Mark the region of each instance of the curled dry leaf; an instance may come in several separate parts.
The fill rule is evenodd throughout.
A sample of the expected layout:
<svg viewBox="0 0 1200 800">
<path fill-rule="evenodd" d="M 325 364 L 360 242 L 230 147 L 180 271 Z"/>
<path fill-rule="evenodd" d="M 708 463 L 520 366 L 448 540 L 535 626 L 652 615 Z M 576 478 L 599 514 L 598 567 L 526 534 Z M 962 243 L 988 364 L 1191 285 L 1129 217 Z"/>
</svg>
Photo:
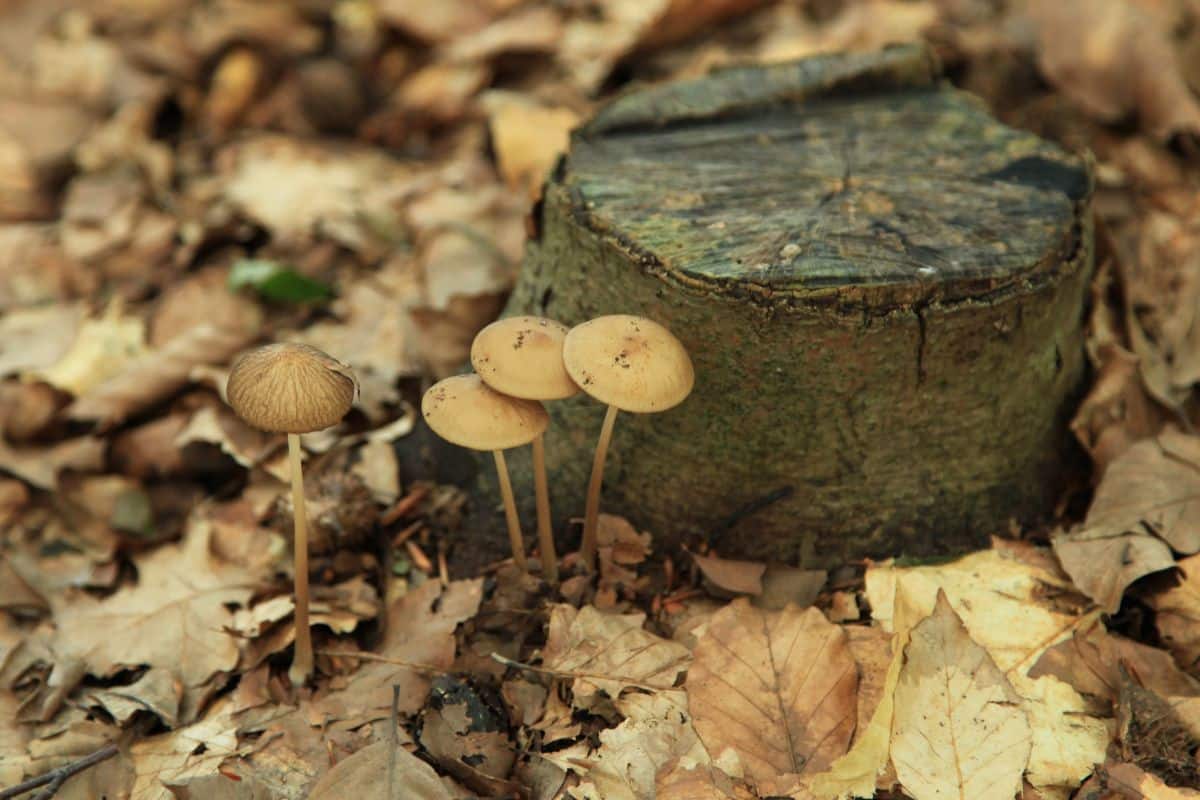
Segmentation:
<svg viewBox="0 0 1200 800">
<path fill-rule="evenodd" d="M 1091 598 L 1107 613 L 1115 613 L 1119 608 L 1126 588 L 1140 577 L 1174 567 L 1175 562 L 1169 547 L 1157 537 L 1143 534 L 1103 534 L 1088 537 L 1085 530 L 1057 537 L 1053 541 L 1055 553 L 1077 587 Z"/>
<path fill-rule="evenodd" d="M 1152 593 L 1147 592 L 1145 598 L 1155 612 L 1155 623 L 1164 643 L 1182 668 L 1193 675 L 1200 675 L 1200 554 L 1178 561 L 1180 579 L 1176 585 L 1164 591 Z"/>
<path fill-rule="evenodd" d="M 763 576 L 766 570 L 766 565 L 759 562 L 740 561 L 725 559 L 693 553 L 692 557 L 706 580 L 718 589 L 738 594 L 760 595 L 763 591 Z"/>
<path fill-rule="evenodd" d="M 174 796 L 167 787 L 177 783 L 185 783 L 191 779 L 216 775 L 226 760 L 248 751 L 250 746 L 239 743 L 231 701 L 226 698 L 219 701 L 202 719 L 184 728 L 143 739 L 133 744 L 130 749 L 135 775 L 131 796 L 132 800 L 168 800 Z"/>
<path fill-rule="evenodd" d="M 931 800 L 949 797 L 976 800 L 1011 800 L 1020 790 L 1031 747 L 1031 728 L 1021 699 L 986 651 L 972 640 L 942 591 L 932 614 L 913 628 L 895 691 L 895 712 L 890 753 L 904 791 L 917 800 Z"/>
<path fill-rule="evenodd" d="M 117 373 L 74 402 L 67 411 L 73 419 L 95 420 L 103 427 L 108 427 L 170 396 L 188 383 L 192 370 L 201 366 L 224 363 L 256 338 L 257 329 L 230 328 L 202 325 L 190 329 L 170 341 L 163 347 L 129 362 Z"/>
<path fill-rule="evenodd" d="M 626 686 L 663 689 L 671 688 L 679 674 L 687 669 L 690 658 L 685 646 L 654 635 L 643 628 L 646 618 L 644 614 L 606 614 L 589 605 L 579 609 L 563 604 L 552 607 L 546 645 L 542 654 L 544 666 L 548 669 L 577 676 L 572 683 L 573 703 L 576 708 L 598 710 L 601 692 L 611 701 L 619 700 Z"/>
<path fill-rule="evenodd" d="M 1192 789 L 1171 787 L 1159 778 L 1130 763 L 1123 763 L 1107 766 L 1104 771 L 1107 778 L 1105 785 L 1112 794 L 1108 796 L 1115 800 L 1194 800 L 1200 797 L 1200 791 Z"/>
<path fill-rule="evenodd" d="M 93 676 L 108 677 L 122 670 L 142 666 L 161 667 L 170 671 L 181 690 L 179 721 L 192 721 L 223 676 L 237 667 L 239 651 L 237 640 L 224 631 L 234 622 L 230 607 L 246 604 L 254 592 L 255 577 L 238 568 L 219 563 L 209 552 L 210 525 L 196 518 L 190 524 L 183 543 L 157 548 L 138 562 L 138 582 L 99 602 L 85 597 L 56 610 L 55 652 L 65 659 L 79 659 Z M 121 630 L 122 636 L 113 636 L 113 630 Z"/>
<path fill-rule="evenodd" d="M 1091 457 L 1101 475 L 1113 461 L 1137 442 L 1158 433 L 1166 422 L 1166 415 L 1150 398 L 1142 384 L 1139 358 L 1114 342 L 1100 346 L 1096 359 L 1099 363 L 1095 383 L 1081 404 L 1071 424 L 1072 431 Z"/>
<path fill-rule="evenodd" d="M 686 685 L 696 731 L 710 754 L 733 748 L 745 766 L 746 775 L 763 789 L 802 775 L 810 776 L 824 770 L 848 749 L 856 720 L 857 667 L 847 645 L 845 633 L 816 610 L 789 607 L 780 612 L 765 612 L 754 608 L 741 597 L 714 615 L 695 647 Z"/>
</svg>

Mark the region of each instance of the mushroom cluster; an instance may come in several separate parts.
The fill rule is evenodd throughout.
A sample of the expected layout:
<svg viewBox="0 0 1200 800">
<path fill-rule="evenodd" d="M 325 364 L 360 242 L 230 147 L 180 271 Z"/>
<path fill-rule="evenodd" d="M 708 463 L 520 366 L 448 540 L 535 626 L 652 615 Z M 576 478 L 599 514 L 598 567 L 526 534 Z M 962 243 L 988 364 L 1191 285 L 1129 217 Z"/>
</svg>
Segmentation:
<svg viewBox="0 0 1200 800">
<path fill-rule="evenodd" d="M 667 410 L 681 403 L 691 391 L 695 377 L 691 360 L 680 342 L 666 328 L 650 320 L 627 314 L 595 318 L 572 329 L 550 319 L 527 316 L 502 319 L 484 328 L 472 343 L 471 361 L 476 373 L 448 378 L 432 386 L 423 397 L 422 414 L 433 431 L 454 444 L 494 453 L 514 561 L 522 570 L 526 568 L 523 538 L 503 449 L 532 444 L 539 548 L 545 579 L 557 583 L 558 562 L 552 533 L 543 439 L 549 418 L 541 402 L 568 398 L 582 391 L 607 405 L 588 488 L 580 553 L 582 563 L 589 568 L 594 564 L 599 500 L 605 461 L 617 412 L 648 413 Z"/>
</svg>

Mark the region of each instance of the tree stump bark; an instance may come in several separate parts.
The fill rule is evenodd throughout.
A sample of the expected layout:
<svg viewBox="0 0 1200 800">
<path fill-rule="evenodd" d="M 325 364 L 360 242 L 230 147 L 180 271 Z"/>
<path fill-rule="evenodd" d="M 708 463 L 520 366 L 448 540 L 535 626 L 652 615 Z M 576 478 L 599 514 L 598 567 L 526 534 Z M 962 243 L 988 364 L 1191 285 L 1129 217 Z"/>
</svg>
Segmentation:
<svg viewBox="0 0 1200 800">
<path fill-rule="evenodd" d="M 726 554 L 823 566 L 856 558 L 961 552 L 1020 521 L 1044 517 L 1057 497 L 1073 450 L 1066 424 L 1084 372 L 1082 337 L 1085 295 L 1092 264 L 1091 175 L 1084 159 L 993 119 L 979 100 L 944 83 L 935 58 L 922 47 L 900 47 L 874 54 L 825 56 L 776 66 L 724 69 L 705 78 L 635 91 L 613 101 L 573 135 L 570 148 L 546 186 L 523 271 L 505 313 L 546 315 L 570 325 L 607 313 L 643 314 L 668 326 L 690 350 L 696 366 L 696 390 L 682 406 L 659 415 L 620 415 L 605 477 L 602 510 L 622 514 L 668 544 L 706 535 Z M 604 407 L 586 398 L 547 404 L 553 420 L 545 442 L 557 517 L 578 517 Z"/>
</svg>

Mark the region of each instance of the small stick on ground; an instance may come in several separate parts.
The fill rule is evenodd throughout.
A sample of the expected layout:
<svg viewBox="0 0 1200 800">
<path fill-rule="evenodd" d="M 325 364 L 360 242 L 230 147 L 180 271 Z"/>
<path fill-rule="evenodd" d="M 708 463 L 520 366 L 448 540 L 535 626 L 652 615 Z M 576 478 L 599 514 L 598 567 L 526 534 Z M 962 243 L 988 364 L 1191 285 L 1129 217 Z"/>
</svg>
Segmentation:
<svg viewBox="0 0 1200 800">
<path fill-rule="evenodd" d="M 69 778 L 116 755 L 119 751 L 118 745 L 111 743 L 85 757 L 57 768 L 43 775 L 27 780 L 22 783 L 0 791 L 0 800 L 9 800 L 39 787 L 46 786 L 44 790 L 33 797 L 32 800 L 50 800 Z"/>
</svg>

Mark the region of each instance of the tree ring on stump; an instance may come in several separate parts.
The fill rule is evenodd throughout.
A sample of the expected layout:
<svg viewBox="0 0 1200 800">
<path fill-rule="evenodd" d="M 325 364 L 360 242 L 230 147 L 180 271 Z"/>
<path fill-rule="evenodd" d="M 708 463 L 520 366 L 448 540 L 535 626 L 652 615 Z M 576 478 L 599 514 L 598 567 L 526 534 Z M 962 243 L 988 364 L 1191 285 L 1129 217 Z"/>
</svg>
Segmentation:
<svg viewBox="0 0 1200 800">
<path fill-rule="evenodd" d="M 935 58 L 922 46 L 904 46 L 872 54 L 823 56 L 793 63 L 722 70 L 700 79 L 637 90 L 617 98 L 574 134 L 568 151 L 547 183 L 523 270 L 506 313 L 544 315 L 572 325 L 603 314 L 632 313 L 658 320 L 678 336 L 695 359 L 696 389 L 683 406 L 659 415 L 622 415 L 609 458 L 601 509 L 626 516 L 667 545 L 706 537 L 724 554 L 820 566 L 866 556 L 928 556 L 965 551 L 1017 521 L 1043 519 L 1055 503 L 1073 452 L 1066 425 L 1083 376 L 1084 299 L 1092 264 L 1091 173 L 1086 159 L 992 118 L 979 100 L 944 83 Z M 582 398 L 551 404 L 546 450 L 555 510 L 564 518 L 578 516 L 603 407 Z"/>
</svg>

